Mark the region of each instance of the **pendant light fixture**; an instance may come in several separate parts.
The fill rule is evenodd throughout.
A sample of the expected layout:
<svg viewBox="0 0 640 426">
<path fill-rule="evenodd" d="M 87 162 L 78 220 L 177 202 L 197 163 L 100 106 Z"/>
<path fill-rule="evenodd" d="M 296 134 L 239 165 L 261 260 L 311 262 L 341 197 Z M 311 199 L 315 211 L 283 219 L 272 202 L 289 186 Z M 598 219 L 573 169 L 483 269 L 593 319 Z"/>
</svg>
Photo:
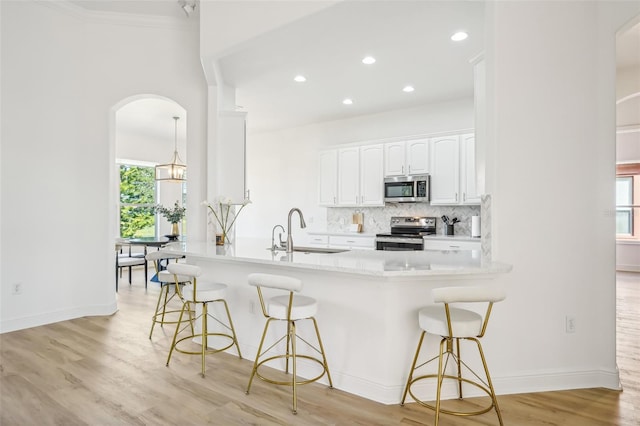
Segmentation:
<svg viewBox="0 0 640 426">
<path fill-rule="evenodd" d="M 182 163 L 177 150 L 177 124 L 180 117 L 172 117 L 175 121 L 175 138 L 174 153 L 172 161 L 167 164 L 162 164 L 155 166 L 155 177 L 156 181 L 182 182 L 186 181 L 186 165 Z"/>
</svg>

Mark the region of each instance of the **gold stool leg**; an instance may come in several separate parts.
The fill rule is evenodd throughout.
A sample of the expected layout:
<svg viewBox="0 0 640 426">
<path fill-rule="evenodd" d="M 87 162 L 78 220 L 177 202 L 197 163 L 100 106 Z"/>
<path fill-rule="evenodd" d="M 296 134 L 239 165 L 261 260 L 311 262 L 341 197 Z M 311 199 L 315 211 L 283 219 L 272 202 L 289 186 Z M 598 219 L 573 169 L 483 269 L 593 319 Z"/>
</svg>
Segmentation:
<svg viewBox="0 0 640 426">
<path fill-rule="evenodd" d="M 411 382 L 413 379 L 413 375 L 417 362 L 426 332 L 424 330 L 421 334 L 411 367 L 405 388 L 401 402 L 401 406 L 403 406 L 406 400 L 406 398 Z"/>
<path fill-rule="evenodd" d="M 169 366 L 170 358 L 171 360 L 172 353 L 175 347 L 178 333 L 181 325 L 185 309 L 186 308 L 188 307 L 188 302 L 184 302 L 182 307 L 178 321 L 176 325 L 176 329 L 174 335 L 168 356 L 166 364 L 166 366 Z"/>
<path fill-rule="evenodd" d="M 252 381 L 256 373 L 259 360 L 264 342 L 268 329 L 269 325 L 272 320 L 270 317 L 266 322 L 259 346 L 257 352 L 252 371 L 247 388 L 245 394 L 249 394 Z"/>
<path fill-rule="evenodd" d="M 461 361 L 460 344 L 460 340 L 461 339 L 457 338 L 455 339 L 456 343 L 456 349 L 457 355 L 456 359 L 457 361 L 458 393 L 459 399 L 463 399 L 462 388 L 462 378 Z"/>
<path fill-rule="evenodd" d="M 201 344 L 202 342 L 201 363 L 201 367 L 202 371 L 201 374 L 204 379 L 205 376 L 205 358 L 208 344 L 208 340 L 207 338 L 208 334 L 207 325 L 207 303 L 202 303 L 202 337 Z"/>
<path fill-rule="evenodd" d="M 162 311 L 161 322 L 161 328 L 163 325 L 165 320 L 165 316 L 167 304 L 170 299 L 168 298 L 169 290 L 171 284 L 167 283 L 162 287 L 166 287 L 163 305 Z"/>
<path fill-rule="evenodd" d="M 491 392 L 491 396 L 496 413 L 498 417 L 499 423 L 501 426 L 503 425 L 503 421 L 499 407 L 497 399 L 488 368 L 484 354 L 481 344 L 479 340 L 474 338 L 468 339 L 476 342 L 481 358 L 486 376 L 488 385 Z"/>
<path fill-rule="evenodd" d="M 155 324 L 156 324 L 157 320 L 157 315 L 158 315 L 161 302 L 163 293 L 165 291 L 165 287 L 161 285 L 161 290 L 159 295 L 154 313 L 152 319 L 152 324 L 149 336 L 149 339 L 151 339 Z M 163 309 L 163 315 L 164 313 L 164 307 Z"/>
<path fill-rule="evenodd" d="M 330 388 L 334 388 L 333 387 L 332 381 L 328 365 L 326 358 L 325 352 L 322 341 L 320 335 L 317 323 L 315 317 L 312 317 L 317 337 L 321 354 L 322 354 L 324 367 L 327 374 L 328 379 L 330 387 Z"/>
<path fill-rule="evenodd" d="M 443 381 L 444 372 L 442 363 L 444 351 L 444 347 L 445 343 L 450 344 L 450 339 L 443 338 L 440 343 L 439 349 L 438 364 L 437 390 L 436 401 L 435 416 L 435 420 L 434 425 L 437 426 L 439 422 L 439 418 L 441 401 L 441 389 Z"/>
<path fill-rule="evenodd" d="M 293 414 L 297 414 L 297 373 L 296 369 L 297 365 L 296 354 L 296 330 L 295 321 L 290 321 L 288 328 L 288 340 L 290 339 L 291 343 L 292 355 L 293 375 L 292 379 L 293 395 Z"/>
</svg>

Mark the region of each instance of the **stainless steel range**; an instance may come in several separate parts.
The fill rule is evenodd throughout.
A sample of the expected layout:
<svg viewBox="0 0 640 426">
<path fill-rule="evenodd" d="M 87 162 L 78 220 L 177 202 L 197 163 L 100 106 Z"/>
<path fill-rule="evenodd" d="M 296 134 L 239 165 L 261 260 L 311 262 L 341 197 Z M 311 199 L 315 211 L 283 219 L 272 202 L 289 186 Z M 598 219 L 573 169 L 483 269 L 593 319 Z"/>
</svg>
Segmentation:
<svg viewBox="0 0 640 426">
<path fill-rule="evenodd" d="M 392 217 L 390 225 L 391 229 L 390 233 L 376 235 L 376 250 L 383 250 L 405 251 L 409 250 L 423 250 L 424 244 L 423 236 L 435 234 L 436 228 L 436 217 Z"/>
</svg>

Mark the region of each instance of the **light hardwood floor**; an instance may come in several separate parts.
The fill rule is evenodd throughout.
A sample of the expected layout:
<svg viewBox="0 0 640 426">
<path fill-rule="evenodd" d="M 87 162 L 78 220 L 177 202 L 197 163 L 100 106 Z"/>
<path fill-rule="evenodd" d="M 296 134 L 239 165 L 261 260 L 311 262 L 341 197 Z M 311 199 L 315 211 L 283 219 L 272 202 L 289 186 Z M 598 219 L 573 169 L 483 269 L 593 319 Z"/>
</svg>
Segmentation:
<svg viewBox="0 0 640 426">
<path fill-rule="evenodd" d="M 172 327 L 155 328 L 153 340 L 148 340 L 151 313 L 159 290 L 151 284 L 145 293 L 140 271 L 134 278 L 134 285 L 123 284 L 118 295 L 119 312 L 111 316 L 82 318 L 0 335 L 0 422 L 1 426 L 26 425 L 290 425 L 428 425 L 433 423 L 433 413 L 415 404 L 386 406 L 319 384 L 306 385 L 299 389 L 298 415 L 290 412 L 290 389 L 255 381 L 250 396 L 244 393 L 252 363 L 229 354 L 218 354 L 208 358 L 206 379 L 199 376 L 199 359 L 176 353 L 168 369 L 165 365 Z M 498 396 L 505 425 L 526 426 L 531 425 L 594 426 L 611 425 L 640 426 L 640 274 L 618 273 L 618 359 L 624 391 L 594 389 Z M 441 425 L 497 425 L 495 413 L 490 413 L 468 419 L 442 415 Z"/>
</svg>

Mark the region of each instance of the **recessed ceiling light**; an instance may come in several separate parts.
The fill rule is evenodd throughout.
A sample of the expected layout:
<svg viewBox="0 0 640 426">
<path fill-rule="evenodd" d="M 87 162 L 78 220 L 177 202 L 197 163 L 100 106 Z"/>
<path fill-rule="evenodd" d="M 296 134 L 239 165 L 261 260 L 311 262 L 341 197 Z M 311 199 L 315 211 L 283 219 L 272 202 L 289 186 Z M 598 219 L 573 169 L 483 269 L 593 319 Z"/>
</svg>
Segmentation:
<svg viewBox="0 0 640 426">
<path fill-rule="evenodd" d="M 377 61 L 376 60 L 375 58 L 371 56 L 368 56 L 362 59 L 362 63 L 366 64 L 368 65 L 373 64 Z"/>
<path fill-rule="evenodd" d="M 465 40 L 468 36 L 469 35 L 465 32 L 462 31 L 458 32 L 457 32 L 451 36 L 451 40 L 454 41 L 460 41 Z"/>
<path fill-rule="evenodd" d="M 410 93 L 408 92 L 413 92 L 415 90 L 413 86 L 408 85 L 406 86 L 402 89 L 405 92 Z"/>
<path fill-rule="evenodd" d="M 302 75 L 298 75 L 294 77 L 294 81 L 299 82 L 305 82 L 306 80 L 306 78 Z"/>
<path fill-rule="evenodd" d="M 350 105 L 353 104 L 353 100 L 349 98 L 346 98 L 341 102 L 346 105 Z"/>
</svg>

